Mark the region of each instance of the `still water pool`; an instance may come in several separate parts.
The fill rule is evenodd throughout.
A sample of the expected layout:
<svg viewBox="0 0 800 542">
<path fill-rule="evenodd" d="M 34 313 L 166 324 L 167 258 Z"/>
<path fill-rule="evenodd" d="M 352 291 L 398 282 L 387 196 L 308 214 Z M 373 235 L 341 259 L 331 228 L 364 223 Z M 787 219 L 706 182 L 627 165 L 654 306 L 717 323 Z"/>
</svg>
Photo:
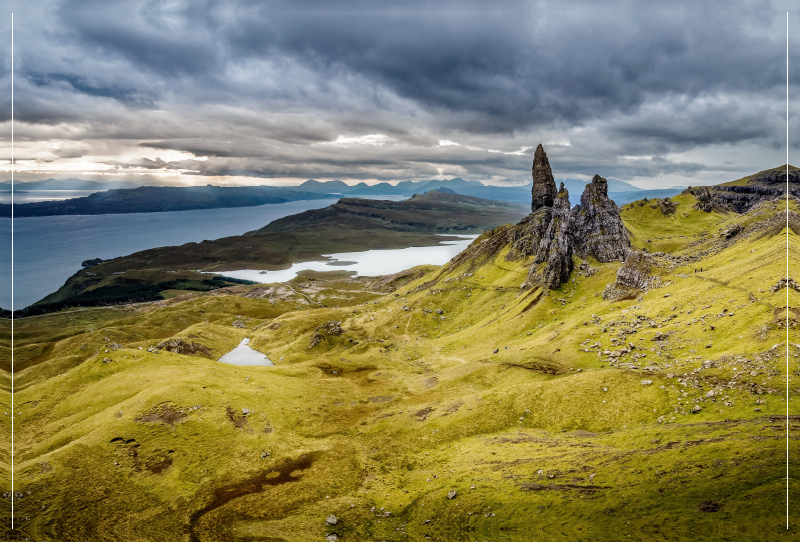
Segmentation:
<svg viewBox="0 0 800 542">
<path fill-rule="evenodd" d="M 236 365 L 247 366 L 274 366 L 273 362 L 264 354 L 249 347 L 250 338 L 244 338 L 238 346 L 234 349 L 222 356 L 218 361 Z"/>
<path fill-rule="evenodd" d="M 296 277 L 299 271 L 309 270 L 316 271 L 335 271 L 340 270 L 353 271 L 362 276 L 380 276 L 399 272 L 418 265 L 442 265 L 461 252 L 475 239 L 478 235 L 459 235 L 457 240 L 444 240 L 441 245 L 400 249 L 371 250 L 367 251 L 342 253 L 323 255 L 331 260 L 326 261 L 295 263 L 288 269 L 276 271 L 247 270 L 225 271 L 223 275 L 265 283 L 284 282 Z"/>
</svg>

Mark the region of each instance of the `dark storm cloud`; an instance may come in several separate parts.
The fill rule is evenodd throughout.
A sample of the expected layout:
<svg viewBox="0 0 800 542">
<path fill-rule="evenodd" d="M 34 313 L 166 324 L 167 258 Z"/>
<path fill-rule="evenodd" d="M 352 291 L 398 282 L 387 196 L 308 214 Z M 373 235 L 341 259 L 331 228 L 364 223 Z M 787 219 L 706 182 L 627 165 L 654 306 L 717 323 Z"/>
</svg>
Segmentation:
<svg viewBox="0 0 800 542">
<path fill-rule="evenodd" d="M 562 175 L 601 173 L 618 178 L 701 175 L 704 170 L 728 171 L 715 153 L 702 158 L 702 148 L 747 146 L 733 169 L 776 165 L 759 162 L 759 148 L 772 151 L 783 141 L 784 24 L 781 2 L 730 2 L 725 7 L 701 2 L 498 2 L 487 8 L 484 2 L 328 2 L 41 0 L 16 6 L 18 24 L 17 117 L 36 139 L 95 141 L 93 156 L 136 149 L 188 152 L 208 160 L 171 160 L 158 157 L 104 160 L 108 165 L 183 170 L 209 175 L 371 178 L 393 180 L 455 174 L 468 178 L 505 178 L 518 183 L 529 179 L 530 148 L 543 141 Z M 378 134 L 386 140 L 329 142 Z M 793 71 L 793 85 L 800 86 L 800 75 Z M 440 139 L 459 143 L 440 148 Z M 794 41 L 791 54 L 800 53 Z"/>
</svg>

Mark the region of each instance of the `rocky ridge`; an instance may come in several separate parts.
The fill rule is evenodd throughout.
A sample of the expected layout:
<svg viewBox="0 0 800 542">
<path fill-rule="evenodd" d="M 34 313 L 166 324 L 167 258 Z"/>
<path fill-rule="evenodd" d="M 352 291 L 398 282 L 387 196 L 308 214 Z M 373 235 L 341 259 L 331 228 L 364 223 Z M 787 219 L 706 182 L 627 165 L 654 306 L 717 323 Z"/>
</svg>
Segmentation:
<svg viewBox="0 0 800 542">
<path fill-rule="evenodd" d="M 728 184 L 706 187 L 689 187 L 684 193 L 692 194 L 698 200 L 694 208 L 708 212 L 713 210 L 722 211 L 731 211 L 742 214 L 748 211 L 761 202 L 772 200 L 786 193 L 787 173 L 786 165 L 760 172 L 748 178 L 745 184 Z M 800 196 L 800 168 L 788 166 L 788 175 L 789 193 L 796 197 Z"/>
</svg>

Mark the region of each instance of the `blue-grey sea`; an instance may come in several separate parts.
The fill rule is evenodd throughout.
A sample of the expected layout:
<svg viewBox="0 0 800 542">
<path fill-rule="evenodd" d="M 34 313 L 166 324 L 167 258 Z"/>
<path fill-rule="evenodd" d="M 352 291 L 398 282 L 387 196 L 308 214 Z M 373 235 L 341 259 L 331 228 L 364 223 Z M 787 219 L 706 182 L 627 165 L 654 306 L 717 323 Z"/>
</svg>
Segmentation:
<svg viewBox="0 0 800 542">
<path fill-rule="evenodd" d="M 81 261 L 96 258 L 108 259 L 150 248 L 196 242 L 241 234 L 264 226 L 273 220 L 289 215 L 332 204 L 334 200 L 326 199 L 273 204 L 251 207 L 171 212 L 14 218 L 14 272 L 13 309 L 20 309 L 37 301 L 56 290 L 73 274 L 81 269 Z M 3 218 L 0 222 L 0 308 L 12 308 L 11 278 L 11 219 Z"/>
</svg>

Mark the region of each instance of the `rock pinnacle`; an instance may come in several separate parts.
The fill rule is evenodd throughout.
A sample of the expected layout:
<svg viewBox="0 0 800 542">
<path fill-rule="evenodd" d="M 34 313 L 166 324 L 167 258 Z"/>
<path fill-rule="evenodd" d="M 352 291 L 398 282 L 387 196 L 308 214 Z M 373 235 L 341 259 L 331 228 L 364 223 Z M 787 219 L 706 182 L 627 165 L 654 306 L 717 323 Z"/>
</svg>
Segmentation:
<svg viewBox="0 0 800 542">
<path fill-rule="evenodd" d="M 533 212 L 542 207 L 552 207 L 557 193 L 556 186 L 549 162 L 546 153 L 540 143 L 535 151 L 532 169 L 533 184 L 532 191 L 532 203 L 531 208 Z"/>
</svg>

